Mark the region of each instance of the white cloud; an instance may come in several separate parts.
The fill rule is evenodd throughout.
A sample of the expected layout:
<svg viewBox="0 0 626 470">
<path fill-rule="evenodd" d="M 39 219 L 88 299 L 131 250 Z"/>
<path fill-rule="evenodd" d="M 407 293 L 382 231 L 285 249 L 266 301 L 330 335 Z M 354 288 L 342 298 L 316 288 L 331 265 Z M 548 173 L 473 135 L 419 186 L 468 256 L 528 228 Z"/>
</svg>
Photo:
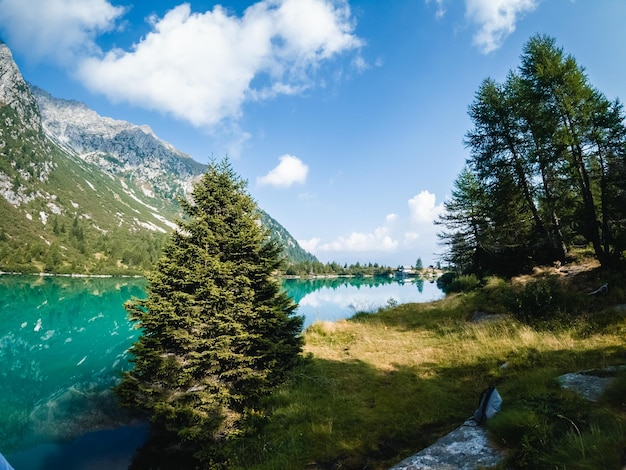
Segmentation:
<svg viewBox="0 0 626 470">
<path fill-rule="evenodd" d="M 219 6 L 203 13 L 192 12 L 189 4 L 180 4 L 160 18 L 152 18 L 152 31 L 130 50 L 112 50 L 101 58 L 95 56 L 85 60 L 79 67 L 79 78 L 92 90 L 104 94 L 112 100 L 121 100 L 150 109 L 161 111 L 199 127 L 211 128 L 223 120 L 235 120 L 240 116 L 244 102 L 268 99 L 278 95 L 299 93 L 311 85 L 311 73 L 324 61 L 344 52 L 358 50 L 363 42 L 353 34 L 354 26 L 346 0 L 262 0 L 246 9 L 242 17 L 234 16 Z"/>
<path fill-rule="evenodd" d="M 480 48 L 483 53 L 488 53 L 499 48 L 506 37 L 510 35 L 515 29 L 517 21 L 525 14 L 532 11 L 537 7 L 538 0 L 466 0 L 466 17 L 473 23 L 477 24 L 479 28 L 478 32 L 473 36 L 474 44 Z"/>
<path fill-rule="evenodd" d="M 444 0 L 426 0 L 426 4 L 432 3 L 432 2 L 436 3 L 437 7 L 436 16 L 437 19 L 441 19 L 445 15 L 446 11 L 444 7 Z"/>
<path fill-rule="evenodd" d="M 425 190 L 420 192 L 420 193 L 409 200 L 408 203 L 412 221 L 419 223 L 432 223 L 443 210 L 443 204 L 435 205 L 436 198 L 435 195 Z"/>
<path fill-rule="evenodd" d="M 306 240 L 298 241 L 301 246 L 306 250 L 312 253 L 329 252 L 339 253 L 344 252 L 390 252 L 396 250 L 398 246 L 398 242 L 390 235 L 386 227 L 379 227 L 371 233 L 354 232 L 346 237 L 340 236 L 336 240 L 326 243 L 322 243 L 321 239 L 317 238 Z"/>
<path fill-rule="evenodd" d="M 257 179 L 257 182 L 261 185 L 266 185 L 283 188 L 289 187 L 296 183 L 304 184 L 308 173 L 308 166 L 302 162 L 299 158 L 291 155 L 284 155 L 280 157 L 280 163 L 266 175 Z"/>
<path fill-rule="evenodd" d="M 115 20 L 124 13 L 124 8 L 113 6 L 106 0 L 0 0 L 0 25 L 13 49 L 18 50 L 26 55 L 32 60 L 54 60 L 65 64 L 82 55 L 96 53 L 98 49 L 94 41 L 96 35 L 113 29 Z"/>
<path fill-rule="evenodd" d="M 366 70 L 370 67 L 369 65 L 362 56 L 357 56 L 353 59 L 352 64 L 353 68 L 360 72 L 362 72 Z"/>
<path fill-rule="evenodd" d="M 408 232 L 404 234 L 404 244 L 407 245 L 412 245 L 418 240 L 421 238 L 419 233 L 415 232 Z"/>
<path fill-rule="evenodd" d="M 432 223 L 443 210 L 443 204 L 436 204 L 436 196 L 425 190 L 408 200 L 408 216 L 401 216 L 395 213 L 391 213 L 385 216 L 385 223 L 370 232 L 356 232 L 340 236 L 331 241 L 326 241 L 319 237 L 297 241 L 304 249 L 322 258 L 331 259 L 338 255 L 348 256 L 352 254 L 352 258 L 357 258 L 362 252 L 370 259 L 375 256 L 379 255 L 395 259 L 399 262 L 409 262 L 408 259 L 398 259 L 407 255 L 414 257 L 416 252 L 422 256 L 432 256 L 437 247 L 436 226 Z"/>
<path fill-rule="evenodd" d="M 242 129 L 237 123 L 228 123 L 228 125 L 220 124 L 213 129 L 212 136 L 217 148 L 221 148 L 225 150 L 225 154 L 235 159 L 240 158 L 247 143 L 251 136 L 251 134 Z"/>
<path fill-rule="evenodd" d="M 310 253 L 314 253 L 317 252 L 318 248 L 322 241 L 320 237 L 316 237 L 308 240 L 298 240 L 298 244 L 305 250 Z"/>
</svg>

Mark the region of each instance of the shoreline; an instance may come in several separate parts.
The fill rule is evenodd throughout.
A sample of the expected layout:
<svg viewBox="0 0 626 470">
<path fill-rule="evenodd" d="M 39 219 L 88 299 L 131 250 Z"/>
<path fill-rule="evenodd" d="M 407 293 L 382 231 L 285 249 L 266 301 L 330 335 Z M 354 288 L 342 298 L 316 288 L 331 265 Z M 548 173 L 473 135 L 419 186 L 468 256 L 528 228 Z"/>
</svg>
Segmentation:
<svg viewBox="0 0 626 470">
<path fill-rule="evenodd" d="M 362 275 L 346 274 L 324 274 L 302 275 L 279 275 L 278 277 L 282 279 L 297 280 L 328 279 L 350 279 L 359 277 L 364 278 L 386 278 L 396 280 L 400 280 L 416 278 L 424 280 L 430 280 L 439 278 L 445 272 L 441 270 L 431 270 L 426 276 L 418 274 L 413 274 L 401 276 L 378 276 L 371 274 Z M 146 275 L 134 274 L 135 275 L 125 274 L 92 274 L 70 273 L 47 273 L 43 272 L 35 273 L 31 273 L 4 271 L 0 271 L 0 276 L 8 275 L 21 276 L 52 277 L 85 278 L 128 278 L 135 279 L 146 278 Z"/>
<path fill-rule="evenodd" d="M 83 278 L 145 278 L 145 275 L 127 275 L 119 274 L 121 275 L 111 274 L 82 274 L 74 273 L 68 274 L 46 273 L 42 272 L 38 273 L 8 272 L 0 271 L 0 276 L 5 275 L 33 276 L 42 277 L 60 277 Z"/>
</svg>

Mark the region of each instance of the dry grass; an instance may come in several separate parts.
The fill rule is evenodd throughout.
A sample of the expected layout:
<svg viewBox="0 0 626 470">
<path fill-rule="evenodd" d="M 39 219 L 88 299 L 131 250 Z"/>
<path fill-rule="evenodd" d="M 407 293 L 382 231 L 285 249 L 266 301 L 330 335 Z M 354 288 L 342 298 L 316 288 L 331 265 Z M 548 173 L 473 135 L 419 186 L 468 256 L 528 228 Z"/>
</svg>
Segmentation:
<svg viewBox="0 0 626 470">
<path fill-rule="evenodd" d="M 491 278 L 481 292 L 451 296 L 431 304 L 406 304 L 372 313 L 357 314 L 353 319 L 334 322 L 320 322 L 310 326 L 305 333 L 305 353 L 308 359 L 293 382 L 272 399 L 273 414 L 262 432 L 252 441 L 247 441 L 245 452 L 240 449 L 236 468 L 261 469 L 292 468 L 327 469 L 384 469 L 426 446 L 458 425 L 473 412 L 479 392 L 489 384 L 496 384 L 508 406 L 524 404 L 529 397 L 550 407 L 556 393 L 555 378 L 564 373 L 626 362 L 626 351 L 623 334 L 626 329 L 626 312 L 600 312 L 539 329 L 523 324 L 507 314 L 506 307 L 497 303 L 495 293 L 510 285 Z M 480 322 L 470 321 L 476 309 L 500 315 Z M 599 280 L 588 274 L 584 282 L 594 284 Z M 552 271 L 547 270 L 536 274 L 543 277 Z"/>
</svg>

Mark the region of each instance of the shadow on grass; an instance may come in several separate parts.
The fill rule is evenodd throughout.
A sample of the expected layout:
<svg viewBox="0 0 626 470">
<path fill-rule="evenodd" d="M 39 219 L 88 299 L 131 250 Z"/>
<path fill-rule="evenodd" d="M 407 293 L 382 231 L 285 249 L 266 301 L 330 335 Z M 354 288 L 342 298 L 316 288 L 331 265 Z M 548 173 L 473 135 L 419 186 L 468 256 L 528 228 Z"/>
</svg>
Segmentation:
<svg viewBox="0 0 626 470">
<path fill-rule="evenodd" d="M 450 371 L 456 377 L 453 382 L 442 380 L 439 372 L 429 378 L 420 378 L 420 371 L 400 365 L 392 370 L 377 370 L 361 360 L 334 361 L 312 358 L 298 371 L 293 382 L 270 400 L 272 412 L 267 424 L 260 434 L 245 441 L 247 459 L 238 461 L 238 468 L 281 468 L 344 469 L 385 468 L 385 464 L 394 462 L 398 455 L 409 455 L 417 449 L 429 445 L 437 437 L 448 432 L 473 411 L 475 398 L 468 385 L 479 371 Z"/>
<path fill-rule="evenodd" d="M 426 447 L 461 424 L 476 409 L 479 393 L 489 384 L 497 385 L 504 399 L 503 410 L 520 403 L 541 408 L 554 401 L 554 396 L 571 393 L 561 391 L 555 378 L 562 373 L 593 367 L 626 362 L 624 348 L 612 347 L 585 351 L 581 354 L 567 350 L 543 353 L 532 351 L 521 352 L 526 358 L 495 372 L 489 363 L 445 367 L 435 364 L 417 367 L 397 366 L 392 370 L 379 370 L 360 360 L 334 361 L 312 358 L 297 371 L 295 379 L 267 402 L 271 411 L 266 423 L 256 435 L 243 440 L 233 449 L 236 456 L 233 468 L 260 469 L 293 468 L 320 469 L 385 469 Z M 580 402 L 574 398 L 567 402 L 566 410 L 569 414 Z M 543 410 L 556 416 L 560 411 L 557 405 L 554 410 Z"/>
</svg>

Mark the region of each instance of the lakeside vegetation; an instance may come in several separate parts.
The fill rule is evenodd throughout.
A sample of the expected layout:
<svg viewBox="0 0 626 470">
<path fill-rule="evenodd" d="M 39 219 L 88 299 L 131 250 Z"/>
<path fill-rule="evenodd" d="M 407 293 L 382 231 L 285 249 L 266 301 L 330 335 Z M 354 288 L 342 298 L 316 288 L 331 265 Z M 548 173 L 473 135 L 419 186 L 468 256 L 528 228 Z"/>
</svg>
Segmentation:
<svg viewBox="0 0 626 470">
<path fill-rule="evenodd" d="M 145 272 L 161 260 L 150 278 L 149 299 L 128 302 L 128 311 L 145 333 L 132 349 L 135 367 L 117 388 L 120 400 L 151 415 L 154 435 L 134 464 L 138 468 L 221 468 L 266 470 L 280 468 L 337 469 L 385 469 L 430 444 L 463 422 L 474 411 L 479 393 L 489 384 L 496 385 L 504 399 L 503 412 L 487 425 L 493 440 L 508 453 L 502 468 L 620 468 L 626 448 L 626 372 L 616 373 L 616 381 L 596 404 L 558 386 L 557 377 L 564 373 L 626 364 L 626 294 L 623 255 L 626 244 L 626 134 L 622 104 L 609 101 L 588 84 L 582 69 L 548 38 L 536 37 L 526 46 L 521 74 L 511 73 L 503 85 L 486 79 L 469 111 L 475 127 L 467 136 L 471 155 L 439 222 L 446 228 L 441 237 L 448 250 L 445 259 L 457 270 L 441 280 L 449 294 L 445 300 L 426 304 L 388 305 L 376 312 L 359 312 L 350 320 L 313 324 L 300 336 L 301 320 L 294 316 L 295 304 L 277 289 L 276 272 L 292 276 L 391 276 L 396 270 L 375 264 L 323 264 L 310 257 L 281 267 L 281 247 L 257 226 L 254 205 L 227 164 L 196 190 L 196 201 L 182 204 L 191 216 L 168 241 L 144 233 L 119 238 L 89 226 L 87 215 L 105 211 L 100 195 L 111 192 L 108 181 L 98 183 L 78 211 L 36 222 L 44 202 L 30 202 L 31 219 L 17 218 L 15 208 L 0 199 L 0 215 L 16 223 L 0 231 L 1 270 L 109 273 Z M 73 175 L 89 182 L 92 169 L 87 164 L 75 170 L 50 156 L 60 170 L 51 179 L 57 200 L 73 206 Z M 605 283 L 611 286 L 605 295 L 588 295 Z M 108 211 L 111 227 L 117 225 L 116 212 Z M 141 205 L 130 198 L 126 204 L 139 210 Z M 26 236 L 27 244 L 18 244 L 18 235 Z M 476 311 L 487 320 L 474 322 Z"/>
<path fill-rule="evenodd" d="M 598 403 L 588 402 L 576 394 L 558 387 L 557 376 L 566 373 L 626 363 L 623 335 L 626 331 L 626 292 L 623 271 L 601 270 L 594 261 L 583 259 L 570 266 L 570 275 L 548 267 L 510 281 L 495 276 L 483 280 L 469 291 L 451 294 L 442 301 L 383 308 L 375 313 L 361 313 L 346 321 L 315 323 L 304 334 L 306 359 L 285 385 L 264 404 L 270 412 L 258 418 L 259 432 L 232 446 L 231 468 L 243 469 L 307 468 L 312 469 L 386 469 L 432 443 L 461 424 L 475 409 L 480 392 L 489 384 L 496 385 L 504 400 L 501 414 L 487 425 L 493 441 L 507 451 L 508 458 L 501 468 L 619 468 L 626 442 L 626 376 L 623 372 Z M 588 292 L 608 281 L 614 287 L 606 297 L 588 296 Z M 489 314 L 486 321 L 472 322 L 475 311 Z"/>
<path fill-rule="evenodd" d="M 205 381 L 215 380 L 198 369 L 216 370 L 229 355 L 222 337 L 206 336 L 206 325 L 225 316 L 208 302 L 207 318 L 196 318 L 203 290 L 212 285 L 214 273 L 206 270 L 208 285 L 197 278 L 195 260 L 166 271 L 156 288 L 174 280 L 179 287 L 164 290 L 166 303 L 136 304 L 133 314 L 154 323 L 149 341 L 182 344 L 177 337 L 191 338 L 192 352 L 134 346 L 154 362 L 124 384 L 141 384 L 138 405 L 149 395 L 152 415 L 167 428 L 141 451 L 136 467 L 175 467 L 185 460 L 190 467 L 268 470 L 278 468 L 337 469 L 388 468 L 460 425 L 475 410 L 477 397 L 487 385 L 495 384 L 504 400 L 503 412 L 487 424 L 493 439 L 507 452 L 501 468 L 620 468 L 626 446 L 626 371 L 621 373 L 599 402 L 591 402 L 560 387 L 557 378 L 564 373 L 625 364 L 626 294 L 624 287 L 626 136 L 623 107 L 619 101 L 611 101 L 589 84 L 582 68 L 547 36 L 535 36 L 526 44 L 518 72 L 510 72 L 503 85 L 486 78 L 468 112 L 475 127 L 466 135 L 470 156 L 439 221 L 445 228 L 440 236 L 447 251 L 443 259 L 457 271 L 440 280 L 450 294 L 444 300 L 428 304 L 389 305 L 375 313 L 363 312 L 346 321 L 313 324 L 303 333 L 303 360 L 291 361 L 270 393 L 260 395 L 236 384 L 240 370 L 224 369 L 235 381 L 212 394 Z M 239 223 L 240 213 L 222 220 L 220 210 L 214 220 L 201 223 L 203 235 L 187 248 L 201 252 Z M 240 247 L 226 244 L 210 254 L 218 264 L 239 253 Z M 166 308 L 173 320 L 162 322 L 156 314 L 169 302 L 177 306 L 182 298 L 190 302 L 187 311 Z M 305 259 L 303 270 L 308 276 L 324 266 Z M 219 284 L 254 280 L 230 273 Z M 250 328 L 247 318 L 241 327 L 232 327 L 224 336 Z M 602 285 L 612 286 L 603 296 L 589 294 Z M 176 325 L 192 320 L 201 322 L 190 329 Z M 590 247 L 590 252 L 576 253 L 576 246 Z M 199 221 L 210 216 L 198 212 Z M 214 433 L 223 425 L 228 432 Z M 338 273 L 349 268 L 336 265 Z"/>
<path fill-rule="evenodd" d="M 246 183 L 235 174 L 227 159 L 219 163 L 211 162 L 202 178 L 194 187 L 189 201 L 180 201 L 185 217 L 166 245 L 155 269 L 148 277 L 147 299 L 132 299 L 124 305 L 131 319 L 143 333 L 129 350 L 134 367 L 122 375 L 122 381 L 114 389 L 121 404 L 146 415 L 151 421 L 151 436 L 143 456 L 152 452 L 177 454 L 171 468 L 225 468 L 228 460 L 227 444 L 253 431 L 255 418 L 265 410 L 259 403 L 283 383 L 300 361 L 303 340 L 301 334 L 303 318 L 295 314 L 297 306 L 281 287 L 275 273 L 282 263 L 282 246 L 258 220 L 256 204 L 246 191 Z M 148 466 L 161 468 L 160 457 Z M 148 468 L 144 462 L 138 468 Z"/>
<path fill-rule="evenodd" d="M 464 273 L 512 275 L 530 270 L 532 266 L 567 260 L 569 247 L 590 245 L 597 260 L 605 267 L 619 261 L 626 247 L 626 132 L 624 106 L 618 99 L 610 100 L 590 83 L 583 67 L 548 36 L 536 35 L 525 44 L 519 68 L 508 72 L 505 82 L 499 83 L 490 78 L 483 80 L 468 111 L 473 126 L 466 135 L 465 142 L 470 154 L 465 167 L 458 176 L 450 198 L 444 204 L 445 211 L 438 222 L 444 227 L 440 237 L 446 248 L 445 260 Z"/>
<path fill-rule="evenodd" d="M 297 262 L 291 261 L 288 257 L 285 269 L 280 274 L 289 277 L 331 277 L 335 276 L 356 277 L 418 277 L 424 279 L 435 279 L 441 275 L 444 271 L 439 261 L 435 266 L 424 267 L 421 258 L 418 257 L 413 266 L 401 266 L 393 267 L 370 262 L 366 263 L 357 262 L 352 264 L 332 262 L 323 263 L 317 260 L 309 260 Z M 451 269 L 449 266 L 446 271 Z"/>
</svg>

